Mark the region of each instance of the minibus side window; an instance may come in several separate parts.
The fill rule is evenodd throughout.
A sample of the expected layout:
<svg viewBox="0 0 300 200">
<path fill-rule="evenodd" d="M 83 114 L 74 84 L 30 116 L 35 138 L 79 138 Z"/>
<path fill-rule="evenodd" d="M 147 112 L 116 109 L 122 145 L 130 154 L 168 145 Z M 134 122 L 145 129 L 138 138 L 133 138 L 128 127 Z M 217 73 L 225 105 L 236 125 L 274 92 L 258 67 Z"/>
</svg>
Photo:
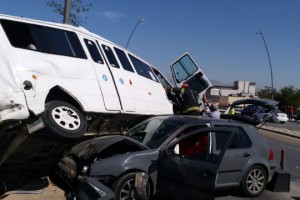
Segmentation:
<svg viewBox="0 0 300 200">
<path fill-rule="evenodd" d="M 34 41 L 31 34 L 27 24 L 23 23 L 19 23 L 7 21 L 5 20 L 1 20 L 1 23 L 4 30 L 12 46 L 19 48 L 23 48 L 25 49 L 27 48 L 29 44 L 34 44 Z"/>
<path fill-rule="evenodd" d="M 101 45 L 109 62 L 112 67 L 120 68 L 115 57 L 113 52 L 111 48 L 108 46 L 101 44 L 103 45 Z"/>
<path fill-rule="evenodd" d="M 44 29 L 40 26 L 38 26 L 30 25 L 29 28 L 31 32 L 34 41 L 35 42 L 32 44 L 36 46 L 36 50 L 39 51 L 48 53 L 52 53 L 53 51 L 50 44 L 48 39 L 45 34 Z"/>
<path fill-rule="evenodd" d="M 104 63 L 102 58 L 96 45 L 95 42 L 92 41 L 87 39 L 84 39 L 84 41 L 86 45 L 93 60 L 95 62 L 102 64 Z"/>
<path fill-rule="evenodd" d="M 124 69 L 131 72 L 134 72 L 133 68 L 130 63 L 124 51 L 122 51 L 122 50 L 115 47 L 114 48 L 114 49 Z"/>
<path fill-rule="evenodd" d="M 67 37 L 69 40 L 71 46 L 74 52 L 76 57 L 83 58 L 87 58 L 82 46 L 77 35 L 75 34 L 77 33 L 71 32 L 66 31 L 67 35 Z"/>
<path fill-rule="evenodd" d="M 62 55 L 73 56 L 75 56 L 75 52 L 73 50 L 70 45 L 70 43 L 67 38 L 67 36 L 65 32 L 61 30 L 50 28 L 46 28 L 46 31 L 50 40 L 55 53 Z"/>
<path fill-rule="evenodd" d="M 132 63 L 133 63 L 135 69 L 139 75 L 143 76 L 152 80 L 158 82 L 158 81 L 153 72 L 151 69 L 151 67 L 143 62 L 136 58 L 131 55 L 129 55 L 130 58 Z"/>
<path fill-rule="evenodd" d="M 76 33 L 68 31 L 52 28 L 36 25 L 6 20 L 1 20 L 1 24 L 12 46 L 19 48 L 34 50 L 47 53 L 56 54 L 75 57 L 82 58 L 87 58 L 81 44 L 76 34 Z"/>
</svg>

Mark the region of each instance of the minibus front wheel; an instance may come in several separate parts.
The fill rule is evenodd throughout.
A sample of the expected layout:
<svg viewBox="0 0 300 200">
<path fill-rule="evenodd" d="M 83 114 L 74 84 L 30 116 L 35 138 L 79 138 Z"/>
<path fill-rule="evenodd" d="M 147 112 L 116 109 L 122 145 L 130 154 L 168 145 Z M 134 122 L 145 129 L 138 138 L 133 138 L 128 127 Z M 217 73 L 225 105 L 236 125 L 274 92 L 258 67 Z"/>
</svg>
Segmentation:
<svg viewBox="0 0 300 200">
<path fill-rule="evenodd" d="M 43 119 L 45 126 L 44 131 L 47 136 L 53 139 L 60 141 L 72 141 L 82 138 L 87 128 L 87 122 L 83 113 L 78 109 L 74 106 L 66 102 L 62 101 L 54 100 L 56 101 L 51 101 L 46 104 L 45 109 L 43 113 Z"/>
</svg>

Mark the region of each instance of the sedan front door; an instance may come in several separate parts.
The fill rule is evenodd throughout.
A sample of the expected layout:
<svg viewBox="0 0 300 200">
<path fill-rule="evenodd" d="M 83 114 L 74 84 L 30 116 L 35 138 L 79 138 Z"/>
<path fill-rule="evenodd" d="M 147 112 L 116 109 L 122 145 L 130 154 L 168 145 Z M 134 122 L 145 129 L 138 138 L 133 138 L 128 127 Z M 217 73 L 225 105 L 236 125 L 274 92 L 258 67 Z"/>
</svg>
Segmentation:
<svg viewBox="0 0 300 200">
<path fill-rule="evenodd" d="M 218 128 L 204 128 L 189 133 L 175 140 L 168 145 L 159 153 L 158 166 L 157 190 L 161 195 L 173 198 L 174 199 L 183 199 L 190 200 L 203 199 L 207 200 L 214 199 L 214 195 L 216 179 L 221 161 L 225 152 L 225 149 L 234 132 L 232 129 Z M 221 151 L 217 153 L 213 153 L 212 146 L 216 143 L 213 141 L 212 132 L 218 137 L 219 134 L 226 140 Z"/>
</svg>

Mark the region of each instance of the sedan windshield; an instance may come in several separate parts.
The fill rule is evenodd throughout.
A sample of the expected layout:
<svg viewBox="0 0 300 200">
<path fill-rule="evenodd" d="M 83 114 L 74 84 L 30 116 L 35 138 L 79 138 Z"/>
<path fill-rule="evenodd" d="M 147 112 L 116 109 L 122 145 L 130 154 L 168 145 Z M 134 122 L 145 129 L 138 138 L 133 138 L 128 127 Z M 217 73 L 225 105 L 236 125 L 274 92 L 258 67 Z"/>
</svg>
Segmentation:
<svg viewBox="0 0 300 200">
<path fill-rule="evenodd" d="M 170 120 L 163 118 L 153 118 L 151 119 L 143 122 L 136 126 L 127 133 L 127 137 L 128 136 L 136 140 L 137 140 L 152 149 L 157 148 L 176 130 L 179 128 L 182 123 L 182 122 Z"/>
</svg>

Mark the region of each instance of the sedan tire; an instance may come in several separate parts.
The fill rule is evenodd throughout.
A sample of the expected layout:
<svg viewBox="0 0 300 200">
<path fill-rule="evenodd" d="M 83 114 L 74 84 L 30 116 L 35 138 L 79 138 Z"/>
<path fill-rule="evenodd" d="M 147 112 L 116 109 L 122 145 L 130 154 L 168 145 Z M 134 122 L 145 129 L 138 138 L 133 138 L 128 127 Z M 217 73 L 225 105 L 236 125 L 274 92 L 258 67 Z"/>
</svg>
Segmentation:
<svg viewBox="0 0 300 200">
<path fill-rule="evenodd" d="M 134 184 L 135 186 L 135 180 L 136 174 L 135 172 L 131 172 L 122 176 L 113 184 L 113 188 L 115 193 L 115 200 L 135 200 L 136 198 L 135 189 Z M 150 188 L 150 184 L 147 184 L 147 189 L 146 187 L 147 193 L 148 195 L 149 193 L 148 200 L 150 197 L 151 190 Z"/>
<path fill-rule="evenodd" d="M 242 181 L 242 190 L 245 195 L 251 197 L 255 197 L 260 195 L 264 190 L 266 186 L 267 182 L 267 175 L 265 170 L 263 167 L 259 166 L 255 165 L 257 166 L 252 166 L 247 172 L 244 177 Z"/>
</svg>

